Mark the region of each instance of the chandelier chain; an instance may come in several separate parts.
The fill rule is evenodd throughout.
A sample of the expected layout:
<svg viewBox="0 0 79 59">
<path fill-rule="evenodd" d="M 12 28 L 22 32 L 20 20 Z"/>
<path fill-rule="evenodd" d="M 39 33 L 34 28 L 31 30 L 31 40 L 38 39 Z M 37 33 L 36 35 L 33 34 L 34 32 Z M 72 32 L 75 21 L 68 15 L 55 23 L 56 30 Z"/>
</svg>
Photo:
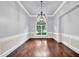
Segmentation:
<svg viewBox="0 0 79 59">
<path fill-rule="evenodd" d="M 43 13 L 42 8 L 43 4 L 42 6 L 43 1 L 41 1 L 41 17 Z"/>
</svg>

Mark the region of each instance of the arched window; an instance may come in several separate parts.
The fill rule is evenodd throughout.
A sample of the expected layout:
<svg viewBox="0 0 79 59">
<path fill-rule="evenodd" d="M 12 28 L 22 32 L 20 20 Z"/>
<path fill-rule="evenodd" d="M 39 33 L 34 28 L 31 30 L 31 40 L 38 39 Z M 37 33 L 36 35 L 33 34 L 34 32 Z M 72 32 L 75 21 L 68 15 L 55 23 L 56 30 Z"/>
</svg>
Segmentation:
<svg viewBox="0 0 79 59">
<path fill-rule="evenodd" d="M 37 31 L 37 35 L 46 35 L 47 31 L 46 26 L 47 28 L 46 24 L 46 20 L 45 16 L 39 16 L 37 20 L 37 23 L 36 27 Z"/>
</svg>

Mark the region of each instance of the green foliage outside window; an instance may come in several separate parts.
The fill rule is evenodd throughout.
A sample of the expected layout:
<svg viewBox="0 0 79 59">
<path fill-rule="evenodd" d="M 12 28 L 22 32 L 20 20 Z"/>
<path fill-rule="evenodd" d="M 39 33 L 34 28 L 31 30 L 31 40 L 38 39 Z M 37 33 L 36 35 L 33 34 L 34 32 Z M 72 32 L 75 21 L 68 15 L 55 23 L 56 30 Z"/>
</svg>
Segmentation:
<svg viewBox="0 0 79 59">
<path fill-rule="evenodd" d="M 37 22 L 37 35 L 46 35 L 46 24 L 43 20 L 39 20 L 41 21 Z"/>
</svg>

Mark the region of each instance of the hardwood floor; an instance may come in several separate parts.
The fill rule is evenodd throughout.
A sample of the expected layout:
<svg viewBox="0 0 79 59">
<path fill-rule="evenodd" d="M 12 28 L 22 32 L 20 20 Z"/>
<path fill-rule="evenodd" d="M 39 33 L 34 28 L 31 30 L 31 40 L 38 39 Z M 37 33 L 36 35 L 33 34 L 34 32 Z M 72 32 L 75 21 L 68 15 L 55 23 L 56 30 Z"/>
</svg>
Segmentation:
<svg viewBox="0 0 79 59">
<path fill-rule="evenodd" d="M 57 43 L 54 39 L 50 38 L 32 38 L 30 39 L 21 46 L 18 48 L 13 52 L 9 55 L 6 57 L 78 57 L 79 55 L 79 54 L 76 53 L 67 47 L 63 44 L 61 43 Z"/>
</svg>

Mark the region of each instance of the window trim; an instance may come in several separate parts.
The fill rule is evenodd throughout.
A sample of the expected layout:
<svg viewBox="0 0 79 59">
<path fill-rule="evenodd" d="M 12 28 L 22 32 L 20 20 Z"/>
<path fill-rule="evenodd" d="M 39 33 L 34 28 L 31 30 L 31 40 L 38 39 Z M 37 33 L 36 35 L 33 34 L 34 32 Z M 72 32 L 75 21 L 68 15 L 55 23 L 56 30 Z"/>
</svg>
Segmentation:
<svg viewBox="0 0 79 59">
<path fill-rule="evenodd" d="M 43 34 L 42 29 L 41 27 L 41 34 L 42 35 L 47 35 L 47 23 L 48 22 L 44 21 L 46 24 L 45 24 L 46 29 L 44 30 L 46 30 L 45 34 Z M 43 25 L 37 25 L 38 20 L 37 22 L 36 20 L 36 27 L 35 25 L 36 30 L 34 31 L 36 31 L 36 35 L 40 35 L 40 34 L 38 34 L 37 30 L 37 26 L 42 26 L 40 27 L 45 26 Z"/>
</svg>

